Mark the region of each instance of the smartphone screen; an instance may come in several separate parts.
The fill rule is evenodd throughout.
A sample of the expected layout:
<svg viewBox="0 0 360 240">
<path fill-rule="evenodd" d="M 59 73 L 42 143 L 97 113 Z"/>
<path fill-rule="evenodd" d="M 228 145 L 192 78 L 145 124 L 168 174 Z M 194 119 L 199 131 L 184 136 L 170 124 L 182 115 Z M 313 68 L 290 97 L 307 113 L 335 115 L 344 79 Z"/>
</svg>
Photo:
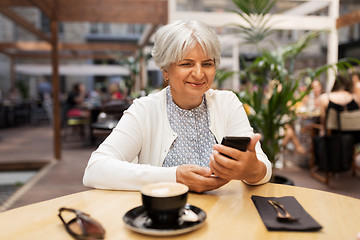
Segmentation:
<svg viewBox="0 0 360 240">
<path fill-rule="evenodd" d="M 222 140 L 221 144 L 226 146 L 234 148 L 242 151 L 246 151 L 247 147 L 250 142 L 251 138 L 249 137 L 241 137 L 229 136 L 225 136 Z M 227 157 L 231 158 L 231 157 L 224 155 Z"/>
</svg>

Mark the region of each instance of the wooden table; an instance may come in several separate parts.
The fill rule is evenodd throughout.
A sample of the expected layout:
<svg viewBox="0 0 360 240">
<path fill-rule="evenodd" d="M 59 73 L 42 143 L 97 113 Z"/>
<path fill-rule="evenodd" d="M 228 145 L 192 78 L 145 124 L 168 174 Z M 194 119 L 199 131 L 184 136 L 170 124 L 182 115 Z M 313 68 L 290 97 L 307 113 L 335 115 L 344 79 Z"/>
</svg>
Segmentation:
<svg viewBox="0 0 360 240">
<path fill-rule="evenodd" d="M 257 187 L 248 186 L 239 181 L 233 181 L 220 189 L 203 194 L 190 194 L 188 200 L 190 204 L 200 207 L 207 213 L 207 219 L 202 227 L 192 232 L 168 238 L 173 239 L 218 239 L 222 240 L 243 239 L 264 239 L 268 240 L 295 239 L 339 240 L 356 239 L 357 234 L 360 230 L 360 200 L 353 198 L 326 192 L 304 188 L 270 183 Z M 61 197 L 7 211 L 0 214 L 0 239 L 25 239 L 36 240 L 45 239 L 71 239 L 57 215 L 59 207 L 66 207 L 75 208 L 90 214 L 94 218 L 101 222 L 106 230 L 106 239 L 158 239 L 158 238 L 139 234 L 126 229 L 122 220 L 123 215 L 129 210 L 140 205 L 141 201 L 140 193 L 135 191 L 120 191 L 91 190 Z M 250 199 L 251 195 L 279 197 L 284 196 L 294 196 L 300 203 L 324 228 L 318 232 L 269 232 L 265 227 L 254 205 Z"/>
</svg>

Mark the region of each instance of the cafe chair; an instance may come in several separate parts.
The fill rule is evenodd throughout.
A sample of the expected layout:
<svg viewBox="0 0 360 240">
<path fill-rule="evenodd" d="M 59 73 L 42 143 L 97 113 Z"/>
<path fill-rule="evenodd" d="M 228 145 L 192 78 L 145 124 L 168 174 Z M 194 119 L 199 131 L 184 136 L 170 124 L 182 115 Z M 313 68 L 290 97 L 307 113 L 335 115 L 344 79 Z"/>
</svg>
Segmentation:
<svg viewBox="0 0 360 240">
<path fill-rule="evenodd" d="M 111 119 L 114 119 L 119 120 L 122 116 L 125 110 L 127 110 L 131 104 L 128 100 L 112 100 L 107 102 L 106 102 L 103 107 L 103 112 L 107 114 Z"/>
<path fill-rule="evenodd" d="M 96 122 L 91 123 L 91 144 L 93 145 L 95 144 L 97 139 L 105 139 L 110 133 L 122 116 L 125 110 L 127 110 L 131 104 L 132 103 L 127 100 L 112 100 L 110 101 L 105 103 L 103 106 L 102 110 L 98 116 Z"/>
<path fill-rule="evenodd" d="M 66 114 L 63 128 L 63 139 L 65 143 L 79 143 L 88 144 L 89 142 L 89 138 L 87 138 L 90 126 L 90 117 L 86 116 L 72 115 L 70 111 L 68 111 L 64 114 Z"/>
<path fill-rule="evenodd" d="M 52 112 L 47 112 L 47 111 L 41 103 L 35 102 L 33 104 L 32 102 L 31 113 L 31 125 L 40 125 L 38 124 L 43 123 L 50 124 L 52 121 L 51 117 Z"/>
<path fill-rule="evenodd" d="M 311 176 L 323 183 L 328 185 L 332 175 L 337 172 L 347 171 L 351 169 L 352 175 L 356 177 L 360 168 L 356 163 L 356 158 L 360 153 L 360 152 L 356 150 L 356 145 L 360 144 L 360 110 L 344 111 L 338 111 L 334 109 L 329 109 L 327 113 L 326 122 L 326 127 L 319 124 L 312 124 L 313 141 L 310 162 L 310 172 Z M 338 155 L 341 160 L 342 167 L 334 170 L 332 166 L 339 166 L 333 162 L 329 162 L 335 159 L 334 155 Z M 330 167 L 324 170 L 320 161 L 323 156 L 327 155 L 327 163 Z M 319 142 L 324 143 L 323 146 L 326 150 L 320 151 L 321 147 Z M 325 136 L 319 136 L 320 132 L 325 132 Z M 329 140 L 324 141 L 326 135 Z M 338 143 L 335 145 L 333 140 Z M 330 145 L 334 143 L 334 147 Z M 349 159 L 347 164 L 346 159 Z"/>
</svg>

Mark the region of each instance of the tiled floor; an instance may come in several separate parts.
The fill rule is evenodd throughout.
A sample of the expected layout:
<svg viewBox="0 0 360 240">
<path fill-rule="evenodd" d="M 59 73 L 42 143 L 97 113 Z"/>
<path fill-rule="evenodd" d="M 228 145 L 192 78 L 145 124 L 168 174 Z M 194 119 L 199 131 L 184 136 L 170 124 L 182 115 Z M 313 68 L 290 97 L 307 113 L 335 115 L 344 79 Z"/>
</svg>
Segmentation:
<svg viewBox="0 0 360 240">
<path fill-rule="evenodd" d="M 0 129 L 0 134 L 3 138 L 0 142 L 0 164 L 6 162 L 21 162 L 23 163 L 37 161 L 49 161 L 49 164 L 41 170 L 33 177 L 17 192 L 17 196 L 14 197 L 0 210 L 14 208 L 33 203 L 81 191 L 88 190 L 82 184 L 82 175 L 90 155 L 95 147 L 84 147 L 70 148 L 66 142 L 62 151 L 62 158 L 59 162 L 54 162 L 53 157 L 53 151 L 52 128 L 49 126 L 41 126 L 39 127 L 22 127 L 7 129 Z"/>
<path fill-rule="evenodd" d="M 5 162 L 28 161 L 42 161 L 46 160 L 50 162 L 46 167 L 44 167 L 10 198 L 0 211 L 18 207 L 85 190 L 89 189 L 82 185 L 82 178 L 85 167 L 91 153 L 96 147 L 79 145 L 75 148 L 68 144 L 64 144 L 62 151 L 62 159 L 57 162 L 52 161 L 53 153 L 52 128 L 49 126 L 41 126 L 39 127 L 21 127 L 6 129 L 0 129 L 0 134 L 2 138 L 0 141 L 0 164 Z M 285 168 L 276 170 L 276 174 L 286 176 L 292 179 L 297 186 L 328 191 L 353 197 L 360 198 L 360 178 L 351 176 L 348 172 L 339 174 L 333 178 L 328 186 L 321 183 L 310 177 L 308 170 L 297 166 L 291 158 L 291 155 L 286 155 L 285 158 L 289 164 Z"/>
</svg>

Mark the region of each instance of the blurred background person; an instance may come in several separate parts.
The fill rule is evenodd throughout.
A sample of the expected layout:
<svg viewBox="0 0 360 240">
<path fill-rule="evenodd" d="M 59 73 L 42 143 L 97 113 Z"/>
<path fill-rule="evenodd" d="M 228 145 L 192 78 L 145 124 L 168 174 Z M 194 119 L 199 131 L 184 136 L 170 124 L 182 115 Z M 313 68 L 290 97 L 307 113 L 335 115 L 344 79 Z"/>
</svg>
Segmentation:
<svg viewBox="0 0 360 240">
<path fill-rule="evenodd" d="M 50 124 L 53 120 L 53 116 L 52 97 L 52 87 L 51 83 L 44 78 L 45 77 L 40 77 L 40 79 L 37 88 L 38 94 L 42 108 L 44 109 L 50 122 Z"/>
<path fill-rule="evenodd" d="M 304 103 L 307 103 L 309 107 L 309 108 L 315 112 L 321 111 L 320 110 L 320 97 L 323 93 L 323 88 L 321 82 L 318 80 L 314 80 L 311 85 L 311 89 L 310 94 L 304 97 L 304 101 L 308 101 Z"/>
<path fill-rule="evenodd" d="M 360 101 L 359 97 L 353 93 L 353 81 L 349 75 L 345 74 L 339 73 L 336 77 L 333 87 L 330 93 L 325 93 L 320 96 L 320 120 L 322 125 L 325 126 L 327 109 L 332 108 L 338 111 L 344 111 L 346 107 L 348 111 L 359 109 Z"/>
<path fill-rule="evenodd" d="M 322 83 L 318 80 L 314 80 L 311 84 L 311 89 L 308 95 L 304 96 L 303 100 L 302 101 L 297 103 L 296 105 L 297 111 L 299 114 L 304 114 L 313 113 L 313 115 L 320 115 L 320 96 L 324 93 Z M 301 90 L 305 92 L 305 89 Z"/>
<path fill-rule="evenodd" d="M 67 109 L 67 117 L 89 117 L 89 111 L 85 108 L 86 90 L 85 85 L 81 83 L 75 83 L 73 86 L 72 90 L 69 94 L 66 101 Z"/>
<path fill-rule="evenodd" d="M 111 84 L 110 84 L 108 88 L 108 90 L 110 97 L 111 100 L 114 100 L 119 99 L 117 100 L 123 99 L 123 94 L 120 90 L 119 84 L 115 82 Z"/>
<path fill-rule="evenodd" d="M 357 69 L 354 70 L 350 72 L 353 83 L 353 91 L 355 95 L 356 95 L 359 100 L 360 98 L 360 71 Z"/>
<path fill-rule="evenodd" d="M 299 115 L 298 119 L 292 124 L 286 124 L 284 128 L 285 133 L 283 140 L 283 146 L 285 149 L 292 150 L 297 154 L 306 154 L 307 152 L 306 148 L 298 136 L 301 134 L 302 128 L 306 128 L 310 124 L 314 122 L 319 123 L 320 107 L 320 97 L 323 92 L 323 88 L 321 82 L 318 80 L 314 80 L 311 84 L 311 88 L 310 93 L 303 98 L 303 100 L 296 105 L 297 111 Z M 292 146 L 288 145 L 292 143 Z M 305 89 L 302 90 L 305 91 Z"/>
<path fill-rule="evenodd" d="M 9 102 L 9 105 L 13 106 L 20 105 L 23 103 L 23 98 L 21 94 L 21 93 L 17 87 L 12 87 L 9 91 L 6 98 Z"/>
</svg>

